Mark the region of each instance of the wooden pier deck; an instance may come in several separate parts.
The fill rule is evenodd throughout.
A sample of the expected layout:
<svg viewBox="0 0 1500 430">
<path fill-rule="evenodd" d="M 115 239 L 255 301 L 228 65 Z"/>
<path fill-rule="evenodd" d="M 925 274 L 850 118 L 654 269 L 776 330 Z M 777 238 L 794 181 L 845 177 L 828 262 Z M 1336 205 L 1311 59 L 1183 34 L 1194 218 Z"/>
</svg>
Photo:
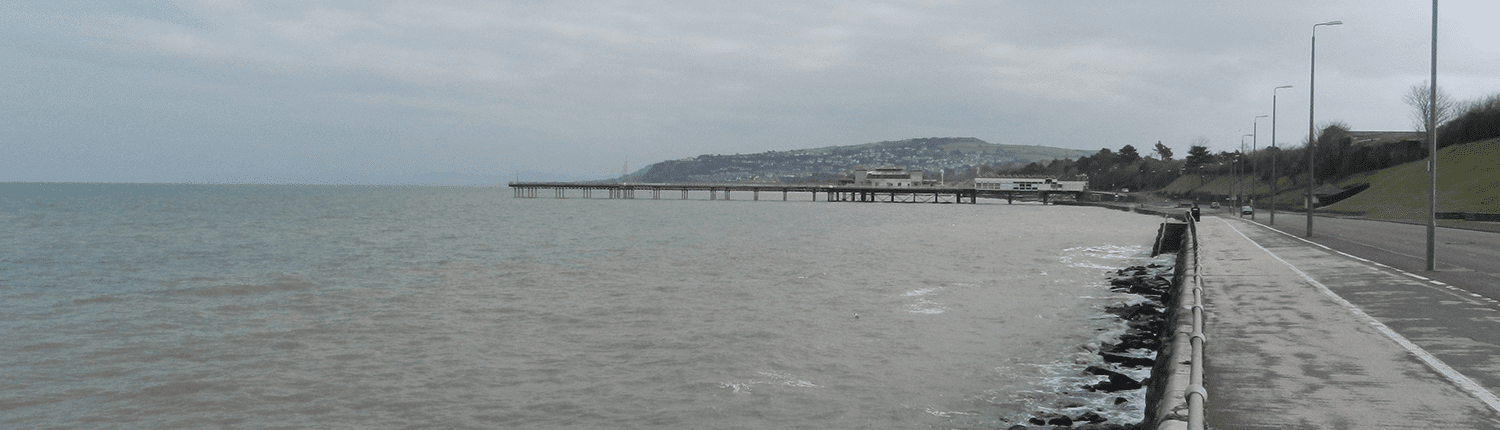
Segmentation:
<svg viewBox="0 0 1500 430">
<path fill-rule="evenodd" d="M 709 200 L 734 200 L 735 193 L 750 193 L 750 200 L 759 201 L 763 192 L 773 195 L 779 192 L 782 201 L 787 201 L 792 193 L 810 193 L 812 201 L 820 201 L 839 202 L 945 203 L 977 203 L 978 197 L 987 197 L 1012 199 L 1024 195 L 1038 195 L 1045 203 L 1051 195 L 1067 195 L 1077 200 L 1079 192 L 1027 192 L 983 190 L 960 187 L 881 187 L 819 184 L 738 184 L 716 183 L 639 183 L 593 184 L 558 182 L 512 182 L 507 185 L 512 189 L 516 198 L 595 198 L 596 191 L 610 199 L 636 199 L 639 191 L 641 198 L 662 199 L 664 194 L 678 193 L 680 201 L 689 199 L 690 192 L 707 193 Z"/>
</svg>

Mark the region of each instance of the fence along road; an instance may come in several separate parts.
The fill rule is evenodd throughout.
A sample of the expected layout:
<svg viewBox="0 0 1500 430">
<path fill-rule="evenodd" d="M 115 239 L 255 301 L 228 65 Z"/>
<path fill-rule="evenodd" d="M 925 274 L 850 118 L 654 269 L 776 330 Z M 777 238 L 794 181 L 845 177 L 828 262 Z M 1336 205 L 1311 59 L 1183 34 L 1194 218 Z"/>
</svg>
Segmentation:
<svg viewBox="0 0 1500 430">
<path fill-rule="evenodd" d="M 1210 429 L 1305 428 L 1500 428 L 1500 400 L 1493 394 L 1500 385 L 1500 307 L 1482 298 L 1327 249 L 1254 223 L 1230 217 L 1206 219 L 1198 227 L 1209 340 L 1205 360 L 1209 397 L 1207 419 Z"/>
</svg>

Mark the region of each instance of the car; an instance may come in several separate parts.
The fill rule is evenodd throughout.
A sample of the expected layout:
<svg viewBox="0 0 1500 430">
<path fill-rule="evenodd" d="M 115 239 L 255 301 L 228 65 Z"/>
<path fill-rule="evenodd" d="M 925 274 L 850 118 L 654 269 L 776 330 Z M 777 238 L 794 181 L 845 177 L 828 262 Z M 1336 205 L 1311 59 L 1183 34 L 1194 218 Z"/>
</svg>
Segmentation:
<svg viewBox="0 0 1500 430">
<path fill-rule="evenodd" d="M 1241 209 L 1241 215 L 1254 215 L 1254 210 L 1252 206 L 1243 206 Z"/>
<path fill-rule="evenodd" d="M 1210 204 L 1210 208 L 1214 209 L 1218 209 L 1220 208 L 1220 204 L 1217 202 L 1213 202 Z"/>
</svg>

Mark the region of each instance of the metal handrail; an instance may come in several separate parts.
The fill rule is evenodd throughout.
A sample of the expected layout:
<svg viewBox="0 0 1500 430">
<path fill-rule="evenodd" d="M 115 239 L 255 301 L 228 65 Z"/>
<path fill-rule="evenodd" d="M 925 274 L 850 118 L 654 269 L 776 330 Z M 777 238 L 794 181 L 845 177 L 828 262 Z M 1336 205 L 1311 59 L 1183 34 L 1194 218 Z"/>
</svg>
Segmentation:
<svg viewBox="0 0 1500 430">
<path fill-rule="evenodd" d="M 1193 261 L 1191 278 L 1193 299 L 1192 310 L 1193 323 L 1190 341 L 1192 353 L 1189 380 L 1189 385 L 1184 394 L 1188 404 L 1188 430 L 1201 430 L 1205 428 L 1204 403 L 1206 403 L 1207 392 L 1204 386 L 1204 353 L 1206 337 L 1203 331 L 1204 318 L 1202 276 L 1199 272 L 1199 258 L 1196 223 L 1188 213 L 1189 232 L 1188 247 L 1192 253 Z"/>
</svg>

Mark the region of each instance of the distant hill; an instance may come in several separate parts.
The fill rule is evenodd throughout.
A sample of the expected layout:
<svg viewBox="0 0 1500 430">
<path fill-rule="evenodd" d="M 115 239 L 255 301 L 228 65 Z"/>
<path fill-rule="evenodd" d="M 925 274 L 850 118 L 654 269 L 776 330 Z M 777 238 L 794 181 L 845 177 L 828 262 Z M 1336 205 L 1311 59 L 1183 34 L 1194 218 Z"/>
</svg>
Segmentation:
<svg viewBox="0 0 1500 430">
<path fill-rule="evenodd" d="M 202 184 L 242 184 L 368 185 L 429 186 L 493 186 L 502 185 L 513 177 L 494 175 L 478 175 L 449 172 L 412 175 L 329 174 L 313 176 L 284 176 L 273 174 L 246 172 L 239 172 L 216 175 L 211 177 L 193 178 L 171 182 Z M 564 181 L 581 179 L 580 177 L 524 172 L 523 179 L 537 181 Z"/>
<path fill-rule="evenodd" d="M 944 137 L 940 138 L 924 138 L 786 151 L 773 151 L 755 154 L 709 155 L 660 162 L 648 166 L 627 177 L 626 181 L 659 183 L 829 180 L 843 175 L 856 166 L 892 165 L 926 171 L 936 177 L 943 168 L 952 172 L 983 165 L 1026 164 L 1032 162 L 1067 158 L 1072 159 L 1091 155 L 1096 152 L 1039 146 L 994 144 L 970 137 Z"/>
</svg>

